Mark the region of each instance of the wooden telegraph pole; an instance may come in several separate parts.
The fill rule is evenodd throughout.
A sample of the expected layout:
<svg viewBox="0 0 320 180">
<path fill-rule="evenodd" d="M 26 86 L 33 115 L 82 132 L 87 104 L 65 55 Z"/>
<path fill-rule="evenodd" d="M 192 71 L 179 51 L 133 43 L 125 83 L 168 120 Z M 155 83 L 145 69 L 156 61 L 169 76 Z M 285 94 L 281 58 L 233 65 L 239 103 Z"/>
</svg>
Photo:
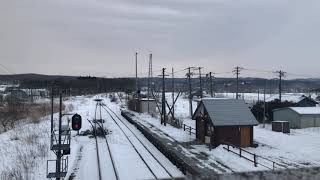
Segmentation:
<svg viewBox="0 0 320 180">
<path fill-rule="evenodd" d="M 213 80 L 214 76 L 211 75 L 214 73 L 210 72 L 207 74 L 209 76 L 210 86 L 210 94 L 212 98 L 213 96 Z"/>
<path fill-rule="evenodd" d="M 203 92 L 202 83 L 201 70 L 203 67 L 198 67 L 199 72 L 199 76 L 200 88 L 200 97 L 202 100 L 203 96 Z"/>
<path fill-rule="evenodd" d="M 266 93 L 267 83 L 267 79 L 265 80 L 264 91 L 264 107 L 263 122 L 263 129 L 265 127 L 266 113 Z"/>
<path fill-rule="evenodd" d="M 238 66 L 236 67 L 235 67 L 233 71 L 236 76 L 236 99 L 240 98 L 239 97 L 239 93 L 238 95 L 239 91 L 239 79 L 240 71 L 244 68 L 242 68 Z"/>
<path fill-rule="evenodd" d="M 166 68 L 162 68 L 162 75 L 159 76 L 162 76 L 162 105 L 161 120 L 161 124 L 164 124 L 166 127 L 167 120 L 166 109 L 166 105 L 165 90 L 165 76 L 169 76 L 164 74 L 166 73 L 165 72 Z"/>
<path fill-rule="evenodd" d="M 172 66 L 172 111 L 173 117 L 172 117 L 174 120 L 175 116 L 174 118 L 175 114 L 175 106 L 174 108 L 175 100 L 175 94 L 174 96 L 175 90 L 175 86 L 174 73 L 174 69 Z"/>
<path fill-rule="evenodd" d="M 279 71 L 274 72 L 279 74 L 279 99 L 281 103 L 282 97 L 282 77 L 285 77 L 285 73 L 287 72 L 285 72 L 281 70 Z"/>
<path fill-rule="evenodd" d="M 192 99 L 192 91 L 191 76 L 192 76 L 191 69 L 195 67 L 189 67 L 187 68 L 188 72 L 186 75 L 188 79 L 189 91 L 189 104 L 190 116 L 191 118 L 193 114 Z"/>
</svg>

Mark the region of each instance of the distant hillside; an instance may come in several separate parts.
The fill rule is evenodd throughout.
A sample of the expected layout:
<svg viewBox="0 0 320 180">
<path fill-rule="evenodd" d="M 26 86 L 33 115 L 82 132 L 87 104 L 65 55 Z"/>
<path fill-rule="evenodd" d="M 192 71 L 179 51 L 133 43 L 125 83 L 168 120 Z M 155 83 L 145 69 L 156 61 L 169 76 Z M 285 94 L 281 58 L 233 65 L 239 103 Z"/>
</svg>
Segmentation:
<svg viewBox="0 0 320 180">
<path fill-rule="evenodd" d="M 84 76 L 81 77 L 73 76 L 45 75 L 41 74 L 16 74 L 14 75 L 0 75 L 0 81 L 19 81 L 25 86 L 40 86 L 47 87 L 52 82 L 59 82 L 63 84 L 68 88 L 77 87 L 81 87 L 96 88 L 97 86 L 102 87 L 104 86 L 107 89 L 129 89 L 135 89 L 135 78 L 95 78 Z M 277 92 L 279 80 L 275 79 L 265 81 L 265 79 L 260 78 L 248 77 L 243 78 L 239 78 L 239 88 L 241 92 L 253 92 L 262 91 L 266 84 L 267 91 L 268 93 L 273 92 Z M 320 79 L 294 79 L 290 80 L 283 80 L 283 90 L 286 92 L 309 92 L 315 90 L 320 91 Z M 213 82 L 215 91 L 219 91 L 234 92 L 236 88 L 236 82 L 235 78 L 215 78 Z M 175 78 L 175 87 L 179 87 L 187 90 L 186 82 L 187 82 L 185 78 Z M 152 82 L 154 82 L 154 87 L 157 89 L 161 89 L 162 79 L 158 77 L 152 79 Z M 192 80 L 192 84 L 193 90 L 199 89 L 199 78 L 195 76 Z M 169 91 L 172 86 L 172 78 L 165 78 L 166 87 Z M 209 80 L 203 76 L 202 81 L 204 90 L 209 87 Z M 139 78 L 139 85 L 145 87 L 147 86 L 147 78 Z"/>
<path fill-rule="evenodd" d="M 18 81 L 25 80 L 33 80 L 48 81 L 58 79 L 70 80 L 74 80 L 78 77 L 74 76 L 69 76 L 51 75 L 35 74 L 29 73 L 31 74 L 23 74 L 5 75 L 0 75 L 0 80 L 4 81 L 9 80 L 9 81 L 13 81 L 20 80 Z"/>
</svg>

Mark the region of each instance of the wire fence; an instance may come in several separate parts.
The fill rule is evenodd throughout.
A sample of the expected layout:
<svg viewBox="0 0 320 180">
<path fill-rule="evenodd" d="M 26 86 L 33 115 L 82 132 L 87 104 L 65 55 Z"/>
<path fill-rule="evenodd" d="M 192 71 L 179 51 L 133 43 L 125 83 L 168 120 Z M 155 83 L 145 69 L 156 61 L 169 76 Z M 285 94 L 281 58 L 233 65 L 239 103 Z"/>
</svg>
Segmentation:
<svg viewBox="0 0 320 180">
<path fill-rule="evenodd" d="M 229 152 L 239 155 L 240 158 L 243 158 L 253 163 L 256 168 L 259 165 L 271 170 L 281 169 L 285 168 L 286 169 L 288 168 L 284 165 L 271 160 L 261 156 L 257 155 L 254 153 L 248 151 L 240 147 L 239 147 L 225 143 L 226 144 L 223 148 Z"/>
</svg>

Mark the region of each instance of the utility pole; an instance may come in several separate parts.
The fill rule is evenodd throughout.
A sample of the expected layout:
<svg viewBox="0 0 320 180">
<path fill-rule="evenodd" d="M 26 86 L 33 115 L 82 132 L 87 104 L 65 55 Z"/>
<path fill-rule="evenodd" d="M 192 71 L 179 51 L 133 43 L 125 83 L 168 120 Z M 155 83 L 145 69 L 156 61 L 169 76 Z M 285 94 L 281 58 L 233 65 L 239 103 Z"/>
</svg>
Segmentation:
<svg viewBox="0 0 320 180">
<path fill-rule="evenodd" d="M 162 76 L 161 74 L 162 78 L 162 105 L 161 120 L 161 124 L 164 124 L 166 126 L 167 119 L 166 110 L 166 105 L 165 90 L 165 76 L 169 76 L 164 74 L 166 73 L 165 72 L 166 68 L 163 68 L 162 71 Z"/>
<path fill-rule="evenodd" d="M 279 74 L 279 97 L 280 103 L 282 99 L 281 100 L 282 96 L 282 77 L 285 77 L 285 73 L 287 72 L 285 72 L 281 70 L 279 71 L 274 72 Z"/>
<path fill-rule="evenodd" d="M 138 94 L 139 87 L 138 86 L 138 64 L 137 60 L 138 62 L 137 58 L 138 54 L 136 51 L 135 56 L 135 71 L 136 75 L 135 79 L 136 83 L 136 93 Z"/>
<path fill-rule="evenodd" d="M 266 113 L 266 93 L 267 83 L 267 79 L 265 80 L 264 91 L 264 106 L 263 121 L 263 128 L 265 128 L 265 124 L 266 116 L 265 117 Z"/>
<path fill-rule="evenodd" d="M 62 94 L 60 91 L 59 98 L 59 104 L 60 102 L 59 107 L 59 128 L 58 133 L 59 131 L 58 142 L 58 149 L 57 154 L 56 171 L 58 175 L 59 175 L 61 171 L 61 160 L 62 156 L 61 149 L 61 141 L 62 137 L 61 139 L 62 130 L 61 132 L 62 126 Z M 57 179 L 56 177 L 56 180 L 60 180 L 59 176 Z"/>
<path fill-rule="evenodd" d="M 192 99 L 192 91 L 191 78 L 192 72 L 191 74 L 191 69 L 195 67 L 189 67 L 187 68 L 188 72 L 186 75 L 188 79 L 189 89 L 189 104 L 190 116 L 191 118 L 193 114 Z"/>
<path fill-rule="evenodd" d="M 207 73 L 209 74 L 210 82 L 210 94 L 212 98 L 213 96 L 213 79 L 212 72 Z"/>
<path fill-rule="evenodd" d="M 240 71 L 244 68 L 242 68 L 238 66 L 236 67 L 235 67 L 233 71 L 236 76 L 236 98 L 237 100 L 239 96 L 238 92 L 239 94 L 239 77 Z"/>
<path fill-rule="evenodd" d="M 150 97 L 150 84 L 151 72 L 151 68 L 152 54 L 150 54 L 149 57 L 149 64 L 148 79 L 148 90 L 147 94 L 148 98 L 147 96 L 148 100 L 148 113 L 150 113 L 150 103 L 149 105 Z"/>
<path fill-rule="evenodd" d="M 53 128 L 53 118 L 54 110 L 53 106 L 54 102 L 53 87 L 51 87 L 51 131 L 49 132 L 52 134 L 50 134 L 52 138 Z"/>
<path fill-rule="evenodd" d="M 198 67 L 199 72 L 199 76 L 200 88 L 200 98 L 202 99 L 203 98 L 203 94 L 202 83 L 201 70 L 203 67 Z"/>
<path fill-rule="evenodd" d="M 174 94 L 175 90 L 175 86 L 174 73 L 174 69 L 172 66 L 172 109 L 173 117 L 171 118 L 175 119 L 174 115 L 175 117 L 175 106 L 174 108 L 175 100 L 175 95 Z"/>
<path fill-rule="evenodd" d="M 269 97 L 271 97 L 272 91 L 272 79 L 270 79 L 269 82 Z"/>
</svg>

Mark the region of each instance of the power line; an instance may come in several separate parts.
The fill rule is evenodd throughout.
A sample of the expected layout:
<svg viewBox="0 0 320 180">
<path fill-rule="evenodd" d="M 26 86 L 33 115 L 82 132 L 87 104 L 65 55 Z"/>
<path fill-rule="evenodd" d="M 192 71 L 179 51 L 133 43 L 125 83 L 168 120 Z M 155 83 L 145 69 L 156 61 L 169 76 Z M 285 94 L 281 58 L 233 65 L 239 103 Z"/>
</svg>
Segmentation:
<svg viewBox="0 0 320 180">
<path fill-rule="evenodd" d="M 7 68 L 7 67 L 2 64 L 0 64 L 0 67 L 5 71 L 6 71 L 7 74 L 15 74 Z"/>
</svg>

